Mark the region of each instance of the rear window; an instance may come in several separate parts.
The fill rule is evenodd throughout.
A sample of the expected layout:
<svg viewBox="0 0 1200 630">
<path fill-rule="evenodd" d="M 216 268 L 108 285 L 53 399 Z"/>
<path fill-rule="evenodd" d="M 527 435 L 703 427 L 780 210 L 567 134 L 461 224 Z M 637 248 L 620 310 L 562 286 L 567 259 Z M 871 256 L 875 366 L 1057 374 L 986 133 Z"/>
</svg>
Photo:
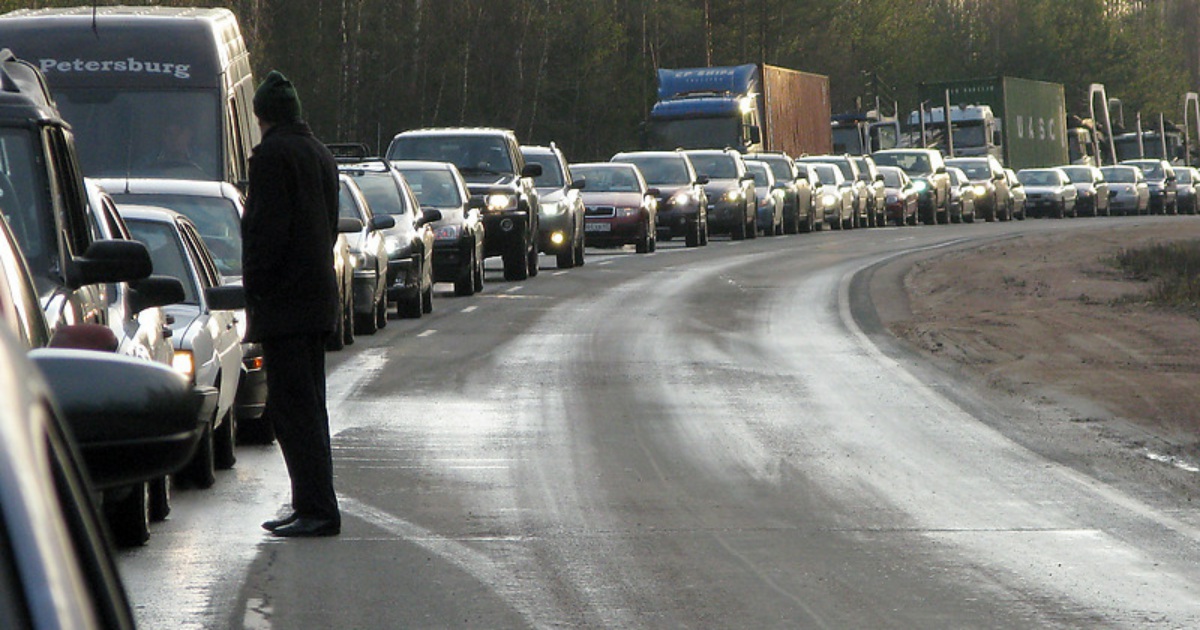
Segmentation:
<svg viewBox="0 0 1200 630">
<path fill-rule="evenodd" d="M 400 170 L 419 203 L 423 206 L 445 208 L 462 206 L 463 202 L 454 178 L 449 170 L 437 169 L 409 169 L 401 168 Z"/>
</svg>

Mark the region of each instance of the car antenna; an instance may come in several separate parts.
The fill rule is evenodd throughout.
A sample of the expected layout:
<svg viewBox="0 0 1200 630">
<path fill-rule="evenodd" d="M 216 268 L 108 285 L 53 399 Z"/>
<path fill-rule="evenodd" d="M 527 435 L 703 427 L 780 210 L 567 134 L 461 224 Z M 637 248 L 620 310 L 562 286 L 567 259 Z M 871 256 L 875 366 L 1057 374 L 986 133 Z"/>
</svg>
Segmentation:
<svg viewBox="0 0 1200 630">
<path fill-rule="evenodd" d="M 97 16 L 98 12 L 98 3 L 93 2 L 92 21 L 92 30 L 96 38 L 99 39 L 98 26 L 98 20 Z"/>
</svg>

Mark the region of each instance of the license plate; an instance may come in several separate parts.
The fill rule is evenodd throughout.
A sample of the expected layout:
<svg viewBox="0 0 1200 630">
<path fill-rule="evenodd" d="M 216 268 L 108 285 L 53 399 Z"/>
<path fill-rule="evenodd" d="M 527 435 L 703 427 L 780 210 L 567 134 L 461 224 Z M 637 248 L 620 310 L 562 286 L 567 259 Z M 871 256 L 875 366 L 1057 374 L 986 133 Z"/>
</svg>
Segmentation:
<svg viewBox="0 0 1200 630">
<path fill-rule="evenodd" d="M 611 225 L 607 223 L 587 223 L 585 226 L 585 232 L 611 232 Z"/>
</svg>

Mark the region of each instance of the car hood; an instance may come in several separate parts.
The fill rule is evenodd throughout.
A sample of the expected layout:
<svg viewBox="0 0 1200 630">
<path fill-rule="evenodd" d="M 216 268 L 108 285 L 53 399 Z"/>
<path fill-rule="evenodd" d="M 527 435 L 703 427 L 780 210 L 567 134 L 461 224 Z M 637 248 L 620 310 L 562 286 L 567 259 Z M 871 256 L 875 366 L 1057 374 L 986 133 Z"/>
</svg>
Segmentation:
<svg viewBox="0 0 1200 630">
<path fill-rule="evenodd" d="M 461 207 L 439 207 L 438 209 L 442 215 L 442 219 L 438 221 L 429 223 L 434 229 L 445 226 L 462 225 L 465 221 L 465 210 Z"/>
<path fill-rule="evenodd" d="M 544 204 L 554 203 L 558 203 L 564 200 L 566 196 L 566 192 L 561 188 L 538 188 L 539 198 L 540 202 Z"/>
<path fill-rule="evenodd" d="M 704 186 L 707 195 L 712 196 L 719 196 L 729 190 L 741 188 L 739 180 L 730 179 L 723 179 L 719 180 L 712 180 Z"/>
<path fill-rule="evenodd" d="M 583 197 L 585 205 L 592 206 L 605 205 L 629 207 L 630 206 L 640 206 L 642 201 L 642 195 L 637 192 L 598 192 L 588 193 L 584 192 Z"/>
<path fill-rule="evenodd" d="M 1027 194 L 1035 193 L 1036 194 L 1061 194 L 1064 189 L 1058 186 L 1046 186 L 1025 184 L 1024 188 Z"/>
<path fill-rule="evenodd" d="M 514 186 L 517 178 L 513 175 L 479 174 L 481 175 L 463 176 L 469 188 L 473 193 L 477 190 L 485 190 L 492 187 L 501 186 Z"/>
</svg>

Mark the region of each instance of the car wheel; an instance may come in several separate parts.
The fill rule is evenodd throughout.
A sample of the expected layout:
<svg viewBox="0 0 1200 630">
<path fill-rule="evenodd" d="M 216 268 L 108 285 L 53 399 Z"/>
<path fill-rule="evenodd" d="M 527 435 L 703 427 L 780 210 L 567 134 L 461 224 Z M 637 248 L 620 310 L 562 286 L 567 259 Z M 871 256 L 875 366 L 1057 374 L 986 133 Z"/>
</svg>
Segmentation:
<svg viewBox="0 0 1200 630">
<path fill-rule="evenodd" d="M 475 251 L 473 248 L 467 262 L 460 270 L 459 274 L 454 283 L 454 290 L 456 296 L 464 297 L 473 295 L 475 291 L 477 264 L 475 257 Z"/>
<path fill-rule="evenodd" d="M 355 329 L 358 334 L 372 335 L 376 333 L 378 328 L 376 315 L 373 308 L 372 313 L 366 314 L 355 314 Z"/>
<path fill-rule="evenodd" d="M 685 237 L 685 246 L 689 248 L 700 246 L 700 224 L 698 220 L 688 223 L 688 228 Z"/>
<path fill-rule="evenodd" d="M 645 254 L 650 252 L 651 241 L 649 221 L 646 221 L 641 228 L 641 233 L 635 244 L 635 252 L 641 254 Z"/>
<path fill-rule="evenodd" d="M 188 485 L 203 489 L 210 488 L 215 482 L 214 441 L 214 433 L 211 421 L 204 429 L 192 458 L 180 473 L 178 480 Z"/>
<path fill-rule="evenodd" d="M 236 416 L 231 408 L 223 420 L 214 430 L 214 468 L 222 470 L 227 470 L 233 468 L 236 462 Z"/>
<path fill-rule="evenodd" d="M 376 328 L 378 329 L 386 327 L 388 318 L 387 317 L 387 312 L 388 302 L 386 289 L 377 304 L 375 310 Z"/>
<path fill-rule="evenodd" d="M 536 236 L 532 236 L 533 240 L 531 243 L 531 247 L 527 253 L 528 259 L 528 273 L 529 277 L 533 277 L 537 276 L 540 270 L 540 265 L 539 254 L 536 243 Z"/>
<path fill-rule="evenodd" d="M 530 276 L 529 261 L 527 254 L 528 244 L 526 235 L 522 233 L 516 237 L 517 241 L 513 243 L 503 256 L 504 272 L 504 279 L 510 281 L 521 281 L 526 279 Z"/>
<path fill-rule="evenodd" d="M 156 522 L 164 521 L 171 512 L 171 479 L 169 475 L 165 475 L 147 482 L 149 493 L 149 501 L 148 508 L 150 520 Z"/>
<path fill-rule="evenodd" d="M 556 266 L 560 269 L 569 269 L 574 267 L 575 257 L 575 253 L 573 247 L 556 254 Z"/>
<path fill-rule="evenodd" d="M 349 294 L 345 305 L 343 316 L 345 323 L 343 330 L 343 334 L 344 344 L 348 346 L 354 344 L 355 332 L 355 319 L 353 311 L 353 305 L 352 294 Z"/>
<path fill-rule="evenodd" d="M 144 545 L 150 537 L 149 526 L 150 519 L 149 508 L 149 484 L 145 482 L 130 487 L 128 495 L 114 501 L 105 501 L 103 511 L 113 536 L 114 543 L 119 547 L 134 547 Z"/>
</svg>

